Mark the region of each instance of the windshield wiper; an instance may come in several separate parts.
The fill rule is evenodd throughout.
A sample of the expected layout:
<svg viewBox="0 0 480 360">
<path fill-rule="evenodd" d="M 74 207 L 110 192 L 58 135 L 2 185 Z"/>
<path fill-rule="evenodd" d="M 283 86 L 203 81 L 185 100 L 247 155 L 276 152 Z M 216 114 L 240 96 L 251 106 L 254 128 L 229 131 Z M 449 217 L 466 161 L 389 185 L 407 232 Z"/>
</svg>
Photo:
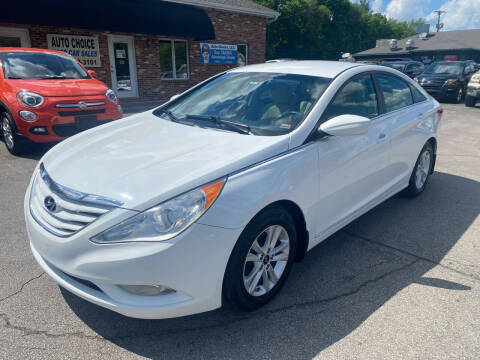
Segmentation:
<svg viewBox="0 0 480 360">
<path fill-rule="evenodd" d="M 159 109 L 159 112 L 167 115 L 170 119 L 171 120 L 175 122 L 181 122 L 180 119 L 175 116 L 171 111 L 164 109 Z"/>
<path fill-rule="evenodd" d="M 218 125 L 223 125 L 229 129 L 237 132 L 243 134 L 252 134 L 251 128 L 248 125 L 230 121 L 222 119 L 216 116 L 198 115 L 192 114 L 188 114 L 184 116 L 187 118 L 194 119 L 195 119 L 213 122 L 217 124 Z"/>
<path fill-rule="evenodd" d="M 37 79 L 67 79 L 67 77 L 60 75 L 50 75 L 46 76 L 40 77 Z"/>
</svg>

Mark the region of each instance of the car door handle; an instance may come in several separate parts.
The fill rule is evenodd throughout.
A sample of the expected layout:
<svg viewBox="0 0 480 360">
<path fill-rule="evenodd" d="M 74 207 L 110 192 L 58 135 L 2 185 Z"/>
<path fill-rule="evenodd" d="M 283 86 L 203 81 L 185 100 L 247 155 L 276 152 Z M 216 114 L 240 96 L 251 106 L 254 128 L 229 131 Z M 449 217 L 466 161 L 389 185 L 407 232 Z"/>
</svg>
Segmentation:
<svg viewBox="0 0 480 360">
<path fill-rule="evenodd" d="M 381 142 L 385 140 L 386 138 L 386 134 L 384 133 L 380 133 L 378 137 L 378 142 Z"/>
</svg>

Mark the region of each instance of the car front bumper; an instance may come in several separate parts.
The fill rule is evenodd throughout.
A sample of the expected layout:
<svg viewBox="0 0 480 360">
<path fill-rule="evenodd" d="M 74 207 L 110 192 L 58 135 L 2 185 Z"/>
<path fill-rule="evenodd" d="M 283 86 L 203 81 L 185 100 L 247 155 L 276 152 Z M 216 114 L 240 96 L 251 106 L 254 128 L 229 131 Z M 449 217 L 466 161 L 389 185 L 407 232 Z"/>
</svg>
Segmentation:
<svg viewBox="0 0 480 360">
<path fill-rule="evenodd" d="M 423 86 L 426 91 L 432 96 L 439 99 L 447 99 L 451 100 L 456 99 L 457 94 L 460 87 L 455 85 L 456 86 L 447 86 L 443 86 L 433 87 Z"/>
<path fill-rule="evenodd" d="M 173 318 L 212 310 L 221 306 L 223 279 L 229 256 L 242 229 L 226 229 L 196 223 L 175 238 L 168 241 L 100 245 L 91 242 L 89 238 L 100 231 L 95 222 L 76 234 L 66 238 L 60 238 L 48 232 L 31 217 L 27 200 L 25 200 L 25 211 L 27 230 L 33 255 L 44 271 L 65 289 L 88 301 L 130 317 L 150 319 Z M 123 290 L 116 285 L 161 285 L 175 290 L 175 292 L 154 296 L 134 295 Z M 111 226 L 114 212 L 122 213 L 119 218 L 132 216 L 129 210 L 117 209 L 105 215 L 102 228 Z"/>
</svg>

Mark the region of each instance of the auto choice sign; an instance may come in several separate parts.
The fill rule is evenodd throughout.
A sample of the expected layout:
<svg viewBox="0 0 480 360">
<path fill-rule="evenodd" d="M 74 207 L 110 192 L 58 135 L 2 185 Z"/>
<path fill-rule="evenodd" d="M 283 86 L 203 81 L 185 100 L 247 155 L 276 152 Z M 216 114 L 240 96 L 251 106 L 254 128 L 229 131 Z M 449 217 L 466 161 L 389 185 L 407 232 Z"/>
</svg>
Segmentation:
<svg viewBox="0 0 480 360">
<path fill-rule="evenodd" d="M 204 42 L 200 43 L 201 61 L 202 64 L 237 64 L 237 44 L 221 43 Z"/>
<path fill-rule="evenodd" d="M 78 59 L 84 66 L 91 67 L 101 67 L 99 48 L 98 37 L 67 35 L 51 34 L 47 34 L 48 49 L 63 51 Z"/>
</svg>

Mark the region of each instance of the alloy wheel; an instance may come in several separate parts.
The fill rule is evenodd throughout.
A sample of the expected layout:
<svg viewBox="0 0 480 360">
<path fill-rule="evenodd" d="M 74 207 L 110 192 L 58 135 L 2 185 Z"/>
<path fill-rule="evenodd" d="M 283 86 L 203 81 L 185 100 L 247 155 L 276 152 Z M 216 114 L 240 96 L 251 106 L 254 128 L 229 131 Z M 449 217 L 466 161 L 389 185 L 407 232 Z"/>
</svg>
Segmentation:
<svg viewBox="0 0 480 360">
<path fill-rule="evenodd" d="M 456 101 L 457 99 L 457 103 L 461 102 L 461 100 L 463 96 L 463 91 L 461 87 L 458 91 Z"/>
<path fill-rule="evenodd" d="M 3 115 L 2 118 L 2 134 L 6 145 L 9 149 L 13 149 L 14 145 L 14 141 L 13 132 L 11 127 L 10 122 L 7 116 Z"/>
<path fill-rule="evenodd" d="M 415 175 L 415 186 L 419 189 L 421 189 L 425 183 L 426 179 L 427 179 L 430 169 L 431 158 L 430 153 L 427 149 L 422 154 L 418 163 Z"/>
<path fill-rule="evenodd" d="M 285 228 L 279 225 L 272 225 L 263 230 L 254 240 L 248 252 L 244 262 L 243 275 L 243 280 L 245 289 L 251 296 L 261 296 L 266 294 L 274 288 L 279 281 L 287 266 L 290 248 L 290 241 L 288 233 Z"/>
</svg>

